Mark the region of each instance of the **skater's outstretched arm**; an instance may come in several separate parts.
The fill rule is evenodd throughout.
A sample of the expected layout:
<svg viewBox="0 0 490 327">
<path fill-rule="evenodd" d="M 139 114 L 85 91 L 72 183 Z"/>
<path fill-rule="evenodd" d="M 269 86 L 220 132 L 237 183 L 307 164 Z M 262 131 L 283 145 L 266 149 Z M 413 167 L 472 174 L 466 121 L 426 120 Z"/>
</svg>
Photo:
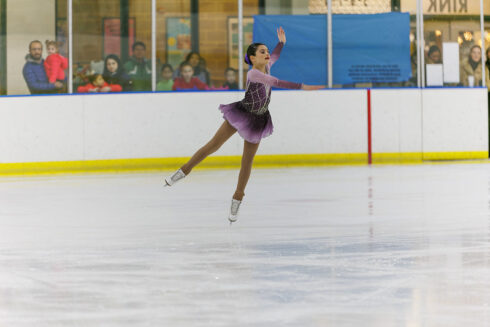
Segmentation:
<svg viewBox="0 0 490 327">
<path fill-rule="evenodd" d="M 278 43 L 274 49 L 271 54 L 270 60 L 268 64 L 269 68 L 279 59 L 282 49 L 286 42 L 286 36 L 284 31 L 282 27 L 281 27 L 277 29 Z"/>
<path fill-rule="evenodd" d="M 301 83 L 297 83 L 286 81 L 280 80 L 273 76 L 263 73 L 256 69 L 253 69 L 248 72 L 248 80 L 252 82 L 261 83 L 276 87 L 288 89 L 301 89 L 302 85 Z"/>
</svg>

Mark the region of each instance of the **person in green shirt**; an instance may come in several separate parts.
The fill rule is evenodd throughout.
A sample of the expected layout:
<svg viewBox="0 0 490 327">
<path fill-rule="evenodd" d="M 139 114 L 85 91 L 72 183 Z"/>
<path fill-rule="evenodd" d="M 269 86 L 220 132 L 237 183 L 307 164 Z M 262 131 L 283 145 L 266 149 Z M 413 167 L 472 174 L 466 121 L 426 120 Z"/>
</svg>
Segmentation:
<svg viewBox="0 0 490 327">
<path fill-rule="evenodd" d="M 125 63 L 124 67 L 126 72 L 132 80 L 133 84 L 133 91 L 152 91 L 151 70 L 151 62 L 145 58 L 146 54 L 146 47 L 143 42 L 137 41 L 132 46 L 133 56 Z"/>
<path fill-rule="evenodd" d="M 172 76 L 173 78 L 173 69 L 171 65 L 169 64 L 163 64 L 161 68 L 161 72 L 160 74 L 161 78 L 157 85 L 156 90 L 159 91 L 172 91 L 172 89 L 174 82 Z"/>
</svg>

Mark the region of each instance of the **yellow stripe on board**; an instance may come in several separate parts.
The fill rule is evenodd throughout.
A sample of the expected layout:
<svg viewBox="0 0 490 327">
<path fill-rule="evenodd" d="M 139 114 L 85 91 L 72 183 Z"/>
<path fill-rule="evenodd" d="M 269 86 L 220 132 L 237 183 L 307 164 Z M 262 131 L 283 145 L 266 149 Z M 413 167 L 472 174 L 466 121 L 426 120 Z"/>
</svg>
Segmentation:
<svg viewBox="0 0 490 327">
<path fill-rule="evenodd" d="M 423 163 L 422 157 L 423 153 L 373 153 L 372 158 L 374 164 L 397 164 L 404 163 L 402 164 L 415 163 Z"/>
<path fill-rule="evenodd" d="M 423 160 L 466 160 L 485 159 L 489 159 L 489 151 L 473 151 L 471 152 L 431 152 L 423 154 Z"/>
<path fill-rule="evenodd" d="M 44 174 L 97 172 L 104 173 L 111 172 L 150 171 L 175 170 L 188 160 L 188 156 L 180 158 L 158 158 L 136 159 L 97 160 L 83 161 L 11 163 L 0 164 L 0 176 L 13 175 L 39 175 Z M 362 165 L 367 164 L 367 153 L 355 153 L 353 154 L 306 154 L 284 155 L 257 155 L 254 161 L 254 168 L 267 168 L 338 165 Z M 373 153 L 373 163 L 378 164 L 396 164 L 419 163 L 429 160 L 451 160 L 488 159 L 488 152 L 455 152 L 433 153 Z M 197 167 L 201 169 L 215 169 L 236 168 L 240 167 L 241 156 L 214 156 L 206 159 Z"/>
</svg>

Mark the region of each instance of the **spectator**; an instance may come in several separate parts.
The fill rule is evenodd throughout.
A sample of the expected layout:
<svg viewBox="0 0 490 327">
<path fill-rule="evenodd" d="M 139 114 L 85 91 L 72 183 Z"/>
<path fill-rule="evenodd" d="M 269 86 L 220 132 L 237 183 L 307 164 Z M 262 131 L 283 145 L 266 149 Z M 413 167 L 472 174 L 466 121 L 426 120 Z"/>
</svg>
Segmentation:
<svg viewBox="0 0 490 327">
<path fill-rule="evenodd" d="M 415 51 L 414 53 L 412 53 L 410 58 L 411 66 L 411 76 L 409 80 L 405 83 L 405 86 L 409 87 L 413 87 L 418 85 L 418 79 L 417 74 L 418 76 L 417 67 L 417 55 Z"/>
<path fill-rule="evenodd" d="M 223 87 L 228 89 L 231 90 L 236 90 L 238 89 L 237 76 L 237 70 L 233 68 L 229 67 L 225 70 L 225 77 L 226 81 L 223 85 Z"/>
<path fill-rule="evenodd" d="M 194 74 L 193 68 L 190 63 L 183 63 L 180 67 L 181 77 L 176 78 L 173 85 L 172 90 L 207 90 L 209 87 L 198 78 L 193 76 Z"/>
<path fill-rule="evenodd" d="M 58 81 L 50 83 L 47 77 L 42 56 L 43 47 L 41 42 L 37 40 L 30 42 L 29 49 L 29 53 L 26 57 L 26 62 L 23 68 L 23 75 L 31 94 L 42 94 L 57 93 L 64 86 L 62 82 Z"/>
<path fill-rule="evenodd" d="M 172 77 L 174 72 L 172 66 L 169 64 L 163 64 L 161 68 L 161 80 L 158 82 L 156 90 L 159 91 L 171 91 L 174 84 L 173 78 Z"/>
<path fill-rule="evenodd" d="M 486 72 L 485 77 L 486 75 L 486 85 L 488 89 L 489 93 L 489 99 L 490 101 L 490 46 L 486 51 L 486 60 L 485 64 Z M 490 102 L 489 101 L 489 106 L 490 106 Z M 490 115 L 489 118 L 490 120 Z"/>
<path fill-rule="evenodd" d="M 210 85 L 210 77 L 209 73 L 206 68 L 206 63 L 204 59 L 196 52 L 190 52 L 186 57 L 185 61 L 181 64 L 185 63 L 189 63 L 193 69 L 194 73 L 194 77 L 195 77 L 199 78 L 202 82 L 208 85 Z M 174 77 L 179 77 L 180 75 L 180 68 L 174 72 Z"/>
<path fill-rule="evenodd" d="M 428 53 L 427 64 L 442 64 L 442 59 L 441 52 L 438 46 L 434 45 L 432 45 L 429 49 Z"/>
<path fill-rule="evenodd" d="M 110 85 L 118 85 L 122 87 L 122 91 L 128 92 L 132 90 L 132 82 L 129 76 L 125 72 L 120 59 L 117 55 L 111 54 L 106 57 L 104 62 L 103 79 Z"/>
<path fill-rule="evenodd" d="M 68 69 L 68 60 L 64 57 L 58 53 L 59 49 L 56 41 L 46 40 L 46 45 L 48 56 L 44 63 L 45 70 L 49 81 L 49 83 L 54 83 L 58 80 L 59 81 L 65 81 L 65 74 L 64 70 Z"/>
<path fill-rule="evenodd" d="M 116 84 L 110 85 L 106 82 L 101 74 L 97 73 L 89 76 L 89 83 L 84 86 L 79 86 L 77 91 L 80 93 L 93 93 L 120 92 L 122 91 L 122 87 Z"/>
<path fill-rule="evenodd" d="M 489 123 L 489 127 L 490 125 L 490 46 L 486 51 L 486 60 L 485 64 L 486 72 L 486 84 L 488 92 L 487 94 L 488 98 L 488 109 L 489 117 L 488 115 Z M 489 153 L 490 151 L 490 133 L 489 135 Z"/>
<path fill-rule="evenodd" d="M 467 59 L 463 60 L 461 70 L 461 83 L 465 86 L 482 86 L 482 77 L 481 48 L 477 45 L 473 45 L 475 46 L 471 47 L 469 55 Z"/>
<path fill-rule="evenodd" d="M 139 41 L 134 43 L 132 47 L 133 55 L 129 60 L 124 66 L 125 70 L 131 79 L 133 84 L 133 91 L 151 91 L 152 86 L 151 77 L 151 62 L 145 58 L 146 52 L 146 45 L 142 42 Z"/>
<path fill-rule="evenodd" d="M 202 57 L 200 57 L 199 63 L 196 69 L 199 71 L 199 74 L 195 74 L 196 77 L 200 78 L 200 76 L 204 76 L 202 78 L 205 80 L 201 80 L 209 86 L 211 86 L 211 83 L 210 74 L 207 69 L 207 65 L 206 60 Z"/>
</svg>

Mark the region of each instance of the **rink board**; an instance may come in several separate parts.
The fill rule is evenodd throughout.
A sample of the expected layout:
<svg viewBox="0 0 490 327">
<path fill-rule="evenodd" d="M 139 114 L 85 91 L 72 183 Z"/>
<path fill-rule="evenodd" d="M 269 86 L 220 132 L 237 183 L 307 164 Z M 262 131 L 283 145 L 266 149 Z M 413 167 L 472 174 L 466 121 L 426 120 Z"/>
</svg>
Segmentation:
<svg viewBox="0 0 490 327">
<path fill-rule="evenodd" d="M 184 92 L 180 93 L 158 93 L 1 97 L 0 114 L 0 174 L 40 173 L 90 171 L 119 171 L 175 168 L 212 137 L 222 122 L 219 104 L 239 101 L 244 92 Z M 480 159 L 488 158 L 488 117 L 486 88 L 470 89 L 371 89 L 371 116 L 372 154 L 374 163 L 392 163 L 421 162 L 425 160 Z M 367 89 L 348 90 L 294 91 L 274 91 L 270 108 L 274 124 L 274 134 L 262 141 L 255 164 L 266 167 L 341 164 L 363 164 L 367 162 L 368 142 L 368 106 Z M 203 163 L 203 168 L 239 167 L 243 140 L 235 134 L 213 157 Z"/>
</svg>

